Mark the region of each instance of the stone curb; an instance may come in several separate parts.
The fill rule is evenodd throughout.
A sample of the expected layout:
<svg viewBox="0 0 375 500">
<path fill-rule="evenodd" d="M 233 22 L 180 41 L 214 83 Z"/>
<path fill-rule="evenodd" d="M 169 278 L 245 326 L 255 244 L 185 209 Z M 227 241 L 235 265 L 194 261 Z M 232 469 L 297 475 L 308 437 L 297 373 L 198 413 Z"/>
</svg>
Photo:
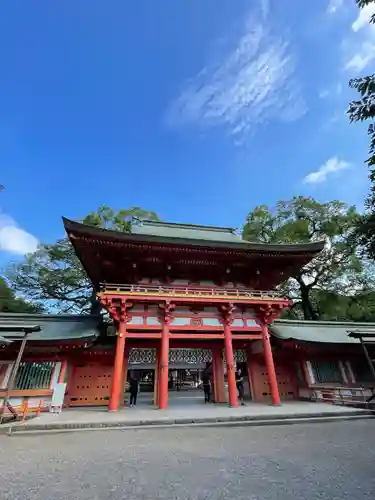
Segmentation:
<svg viewBox="0 0 375 500">
<path fill-rule="evenodd" d="M 61 433 L 77 431 L 117 430 L 128 430 L 165 428 L 180 427 L 201 427 L 220 426 L 224 427 L 235 426 L 289 425 L 299 423 L 319 423 L 352 420 L 370 419 L 375 416 L 375 412 L 360 410 L 362 411 L 347 412 L 339 414 L 336 412 L 330 412 L 311 414 L 306 413 L 297 415 L 284 414 L 273 417 L 256 415 L 256 416 L 205 418 L 191 418 L 146 420 L 148 421 L 137 420 L 126 422 L 122 421 L 112 422 L 107 421 L 97 422 L 38 424 L 30 424 L 26 426 L 18 424 L 0 428 L 0 434 L 9 436 L 14 435 L 55 433 Z"/>
</svg>

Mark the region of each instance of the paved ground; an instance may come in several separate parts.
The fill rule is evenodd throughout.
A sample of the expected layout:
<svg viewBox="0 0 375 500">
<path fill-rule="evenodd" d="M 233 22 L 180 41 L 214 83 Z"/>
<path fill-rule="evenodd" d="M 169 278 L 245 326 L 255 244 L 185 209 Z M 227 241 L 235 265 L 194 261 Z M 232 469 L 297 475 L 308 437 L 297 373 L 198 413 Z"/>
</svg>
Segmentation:
<svg viewBox="0 0 375 500">
<path fill-rule="evenodd" d="M 92 432 L 44 436 L 0 437 L 0 499 L 5 500 L 121 500 L 183 499 L 190 500 L 216 500 L 220 499 L 241 500 L 309 500 L 313 499 L 342 500 L 363 500 L 375 498 L 375 424 L 372 420 L 335 423 L 265 428 L 249 428 L 171 429 Z"/>
<path fill-rule="evenodd" d="M 187 404 L 185 398 L 181 398 L 180 404 L 176 401 L 166 410 L 161 411 L 152 406 L 142 405 L 136 408 L 125 408 L 117 412 L 108 412 L 106 407 L 99 408 L 65 409 L 59 416 L 43 412 L 39 418 L 27 421 L 21 426 L 29 427 L 44 426 L 79 425 L 108 423 L 113 424 L 120 423 L 124 425 L 134 425 L 140 422 L 147 423 L 163 423 L 180 422 L 190 420 L 206 420 L 243 418 L 259 418 L 276 419 L 282 416 L 296 417 L 321 414 L 333 414 L 339 416 L 343 414 L 357 413 L 362 410 L 329 404 L 298 401 L 285 402 L 280 406 L 273 406 L 266 404 L 255 403 L 249 402 L 245 407 L 229 408 L 226 404 L 220 405 L 211 404 L 205 405 L 201 398 Z"/>
</svg>

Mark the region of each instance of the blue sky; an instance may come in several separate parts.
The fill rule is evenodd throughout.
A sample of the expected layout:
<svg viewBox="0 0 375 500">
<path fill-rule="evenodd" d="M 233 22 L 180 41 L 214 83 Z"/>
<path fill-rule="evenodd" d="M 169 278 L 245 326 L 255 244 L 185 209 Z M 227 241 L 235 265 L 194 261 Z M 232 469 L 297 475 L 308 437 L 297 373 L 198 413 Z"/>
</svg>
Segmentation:
<svg viewBox="0 0 375 500">
<path fill-rule="evenodd" d="M 367 22 L 371 12 L 358 10 L 353 0 L 317 0 L 309 2 L 276 0 L 198 0 L 180 1 L 66 0 L 62 2 L 2 0 L 0 10 L 0 45 L 1 61 L 0 96 L 0 183 L 7 187 L 1 195 L 0 234 L 3 262 L 34 248 L 37 241 L 48 242 L 63 235 L 61 215 L 78 219 L 104 203 L 119 209 L 136 205 L 156 211 L 163 220 L 240 227 L 247 213 L 258 204 L 268 204 L 300 194 L 313 196 L 323 201 L 338 199 L 361 206 L 368 187 L 365 161 L 368 145 L 364 126 L 349 125 L 345 113 L 349 100 L 355 96 L 346 83 L 351 76 L 372 73 L 375 56 L 375 31 Z"/>
</svg>

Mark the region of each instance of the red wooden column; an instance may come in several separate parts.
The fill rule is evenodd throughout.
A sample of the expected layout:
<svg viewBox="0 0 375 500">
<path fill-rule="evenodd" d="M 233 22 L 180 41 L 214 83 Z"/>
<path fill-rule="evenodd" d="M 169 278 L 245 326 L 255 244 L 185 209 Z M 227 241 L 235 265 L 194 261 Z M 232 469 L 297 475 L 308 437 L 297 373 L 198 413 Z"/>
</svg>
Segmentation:
<svg viewBox="0 0 375 500">
<path fill-rule="evenodd" d="M 117 336 L 116 348 L 114 364 L 112 379 L 112 384 L 108 409 L 110 411 L 118 411 L 120 396 L 122 392 L 123 372 L 124 364 L 125 344 L 126 334 L 126 310 L 120 317 L 120 321 Z"/>
<path fill-rule="evenodd" d="M 270 337 L 267 322 L 263 319 L 260 323 L 262 330 L 263 343 L 266 366 L 267 366 L 268 378 L 271 392 L 272 404 L 275 405 L 280 405 L 280 398 L 275 368 L 271 346 L 270 341 Z"/>
<path fill-rule="evenodd" d="M 163 310 L 164 314 L 161 343 L 160 356 L 159 388 L 159 409 L 167 409 L 168 405 L 168 393 L 169 371 L 169 326 L 171 318 L 171 312 L 175 306 L 169 302 L 160 305 L 160 307 Z"/>
<path fill-rule="evenodd" d="M 236 385 L 235 374 L 235 367 L 233 351 L 232 338 L 231 326 L 232 320 L 232 315 L 235 308 L 232 303 L 222 308 L 223 315 L 224 329 L 225 355 L 226 359 L 227 371 L 228 388 L 229 398 L 229 407 L 238 407 L 237 389 Z"/>
<path fill-rule="evenodd" d="M 159 387 L 160 367 L 160 350 L 158 347 L 156 350 L 155 368 L 154 379 L 154 396 L 153 401 L 154 405 L 159 405 Z"/>
<path fill-rule="evenodd" d="M 66 359 L 61 362 L 60 374 L 59 372 L 59 374 L 57 383 L 63 383 L 65 382 L 65 378 L 66 376 L 68 363 Z"/>
</svg>

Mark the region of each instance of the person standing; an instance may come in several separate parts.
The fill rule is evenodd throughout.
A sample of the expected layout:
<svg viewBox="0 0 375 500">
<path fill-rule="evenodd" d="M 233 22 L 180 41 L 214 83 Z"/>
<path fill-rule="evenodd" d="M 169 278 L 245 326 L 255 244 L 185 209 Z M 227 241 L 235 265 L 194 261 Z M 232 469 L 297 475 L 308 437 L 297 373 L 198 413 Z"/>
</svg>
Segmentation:
<svg viewBox="0 0 375 500">
<path fill-rule="evenodd" d="M 241 369 L 238 369 L 237 373 L 236 371 L 236 384 L 240 401 L 241 405 L 243 406 L 245 405 L 244 400 L 244 382 Z"/>
<path fill-rule="evenodd" d="M 130 395 L 130 407 L 135 407 L 137 402 L 137 397 L 139 389 L 139 383 L 137 379 L 132 377 L 130 380 L 130 385 L 129 389 Z"/>
<path fill-rule="evenodd" d="M 205 404 L 210 403 L 211 399 L 211 385 L 210 378 L 208 374 L 203 374 L 202 381 L 204 396 Z"/>
</svg>

